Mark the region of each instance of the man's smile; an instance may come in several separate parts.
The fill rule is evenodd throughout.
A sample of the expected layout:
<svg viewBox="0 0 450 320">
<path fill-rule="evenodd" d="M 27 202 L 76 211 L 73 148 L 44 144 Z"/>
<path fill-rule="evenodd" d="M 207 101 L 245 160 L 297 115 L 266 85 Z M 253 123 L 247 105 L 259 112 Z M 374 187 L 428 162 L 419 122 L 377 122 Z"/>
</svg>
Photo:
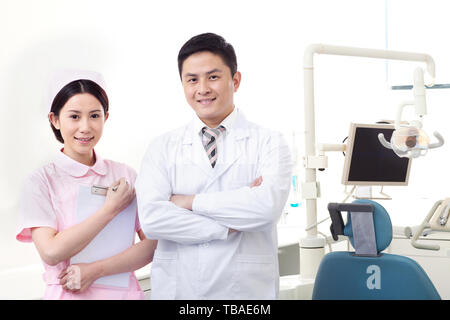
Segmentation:
<svg viewBox="0 0 450 320">
<path fill-rule="evenodd" d="M 203 105 L 207 105 L 212 103 L 212 102 L 216 100 L 216 98 L 209 98 L 207 99 L 197 99 L 197 102 Z"/>
</svg>

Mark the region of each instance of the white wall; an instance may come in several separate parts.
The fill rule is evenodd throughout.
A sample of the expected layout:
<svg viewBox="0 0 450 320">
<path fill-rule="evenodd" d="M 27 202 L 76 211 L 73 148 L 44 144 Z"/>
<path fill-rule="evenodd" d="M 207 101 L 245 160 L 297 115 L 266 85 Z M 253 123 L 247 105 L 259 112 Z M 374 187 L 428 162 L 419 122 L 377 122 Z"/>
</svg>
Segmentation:
<svg viewBox="0 0 450 320">
<path fill-rule="evenodd" d="M 393 202 L 398 208 L 393 220 L 400 222 L 410 221 L 410 224 L 420 224 L 435 201 L 448 197 L 450 193 L 447 182 L 450 177 L 448 162 L 450 151 L 449 139 L 450 135 L 450 129 L 448 122 L 450 115 L 450 89 L 443 90 L 427 90 L 428 115 L 424 120 L 424 128 L 433 140 L 432 131 L 439 131 L 448 142 L 440 149 L 430 150 L 427 156 L 413 161 L 409 185 Z M 450 27 L 450 22 L 446 13 L 446 2 L 441 0 L 421 1 L 400 1 L 389 1 L 388 26 L 388 40 L 390 48 L 399 48 L 403 50 L 430 53 L 436 62 L 436 83 L 450 83 L 450 47 L 446 34 Z M 412 72 L 415 66 L 411 63 L 389 63 L 389 83 L 394 84 L 411 84 Z M 390 92 L 391 101 L 401 101 L 408 97 L 409 92 Z M 412 114 L 412 108 L 408 111 Z"/>
<path fill-rule="evenodd" d="M 149 139 L 185 123 L 194 115 L 185 101 L 179 80 L 176 59 L 179 48 L 192 36 L 204 32 L 217 32 L 233 44 L 237 53 L 239 68 L 243 75 L 241 87 L 236 96 L 236 105 L 243 110 L 249 119 L 287 134 L 293 130 L 303 132 L 303 80 L 302 65 L 304 47 L 313 42 L 383 49 L 385 45 L 385 1 L 330 0 L 308 1 L 241 1 L 237 0 L 217 1 L 131 1 L 2 0 L 0 6 L 0 111 L 0 153 L 0 246 L 2 253 L 0 271 L 40 262 L 33 246 L 15 241 L 15 226 L 20 187 L 27 174 L 51 160 L 61 147 L 53 137 L 46 117 L 48 110 L 41 102 L 49 72 L 59 68 L 78 68 L 98 70 L 106 76 L 110 101 L 110 116 L 102 139 L 97 148 L 103 157 L 127 163 L 138 170 Z M 385 61 L 325 56 L 318 56 L 316 60 L 316 98 L 317 142 L 338 143 L 347 136 L 349 122 L 373 122 L 383 118 L 394 118 L 396 104 L 401 100 L 387 91 Z M 450 82 L 448 51 L 443 30 L 449 29 L 444 10 L 439 10 L 443 1 L 422 1 L 389 1 L 389 49 L 426 52 L 435 57 L 439 82 Z M 431 151 L 429 156 L 414 163 L 411 174 L 411 185 L 417 193 L 424 187 L 437 192 L 428 195 L 434 199 L 445 196 L 445 190 L 436 187 L 429 177 L 445 179 L 448 174 L 443 167 L 447 148 Z M 326 202 L 341 200 L 343 187 L 340 183 L 343 160 L 342 154 L 329 154 L 330 168 L 317 176 L 323 185 L 319 216 L 326 216 Z M 449 92 L 429 93 L 430 116 L 446 138 L 450 136 L 445 125 Z M 410 83 L 414 64 L 390 62 L 389 82 Z M 406 194 L 406 188 L 399 188 L 390 193 Z M 303 135 L 299 142 L 299 149 L 303 154 Z M 415 219 L 420 221 L 425 212 L 418 212 Z"/>
</svg>

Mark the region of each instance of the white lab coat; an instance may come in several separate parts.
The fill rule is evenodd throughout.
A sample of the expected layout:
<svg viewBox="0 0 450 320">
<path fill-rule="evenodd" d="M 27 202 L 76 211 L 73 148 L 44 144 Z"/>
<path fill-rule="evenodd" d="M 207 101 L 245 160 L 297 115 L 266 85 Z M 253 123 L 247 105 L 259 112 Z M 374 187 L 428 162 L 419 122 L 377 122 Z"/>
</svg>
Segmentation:
<svg viewBox="0 0 450 320">
<path fill-rule="evenodd" d="M 278 298 L 279 282 L 277 236 L 276 225 L 289 194 L 292 163 L 289 149 L 281 135 L 247 121 L 240 110 L 235 110 L 235 119 L 218 141 L 218 158 L 215 168 L 211 167 L 199 134 L 197 117 L 186 126 L 158 137 L 148 147 L 136 183 L 139 216 L 142 229 L 148 238 L 159 240 L 151 268 L 151 299 L 274 299 Z M 168 201 L 172 194 L 195 195 L 192 212 L 181 208 Z M 250 188 L 251 183 L 259 176 L 264 177 L 261 186 Z M 228 227 L 240 231 L 228 234 Z"/>
</svg>

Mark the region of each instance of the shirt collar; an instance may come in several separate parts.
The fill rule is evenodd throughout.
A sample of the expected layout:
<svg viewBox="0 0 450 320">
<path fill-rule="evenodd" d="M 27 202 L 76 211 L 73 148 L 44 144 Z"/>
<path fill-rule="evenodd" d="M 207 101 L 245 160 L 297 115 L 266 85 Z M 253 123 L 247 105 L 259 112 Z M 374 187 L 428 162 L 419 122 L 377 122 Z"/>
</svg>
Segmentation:
<svg viewBox="0 0 450 320">
<path fill-rule="evenodd" d="M 227 118 L 222 121 L 222 125 L 227 129 L 224 133 L 227 135 L 233 136 L 237 139 L 245 138 L 249 136 L 249 126 L 248 122 L 243 114 L 241 110 L 235 107 L 231 114 Z M 182 138 L 183 144 L 192 144 L 193 141 L 199 137 L 201 140 L 202 134 L 201 130 L 206 125 L 195 115 L 191 121 L 185 129 L 189 134 L 182 134 Z M 172 137 L 176 142 L 179 137 L 178 135 Z M 182 132 L 186 133 L 184 130 Z"/>
<path fill-rule="evenodd" d="M 238 108 L 234 107 L 233 111 L 223 120 L 219 126 L 221 125 L 221 126 L 225 127 L 226 131 L 224 132 L 228 132 L 231 130 L 236 118 L 237 113 L 237 109 Z M 195 116 L 194 121 L 194 128 L 196 133 L 197 131 L 200 135 L 202 134 L 201 130 L 206 126 L 206 124 L 202 122 L 198 116 Z M 210 128 L 213 129 L 215 128 Z"/>
<path fill-rule="evenodd" d="M 90 169 L 99 175 L 106 175 L 107 171 L 106 164 L 104 160 L 94 152 L 94 157 L 95 155 L 96 160 L 95 164 L 91 167 L 78 162 L 70 157 L 63 153 L 63 149 L 61 149 L 54 162 L 56 166 L 66 172 L 70 175 L 74 177 L 81 177 L 87 174 Z"/>
</svg>

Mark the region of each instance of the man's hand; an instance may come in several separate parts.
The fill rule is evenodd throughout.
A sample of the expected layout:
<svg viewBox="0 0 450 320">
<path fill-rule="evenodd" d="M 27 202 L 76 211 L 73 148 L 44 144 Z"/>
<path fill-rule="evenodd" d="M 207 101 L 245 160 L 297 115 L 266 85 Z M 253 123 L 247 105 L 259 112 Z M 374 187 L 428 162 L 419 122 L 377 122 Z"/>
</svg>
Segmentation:
<svg viewBox="0 0 450 320">
<path fill-rule="evenodd" d="M 170 199 L 170 201 L 179 207 L 182 208 L 193 211 L 192 210 L 192 206 L 195 195 L 172 195 Z"/>
<path fill-rule="evenodd" d="M 251 183 L 250 188 L 256 187 L 260 186 L 263 180 L 262 176 L 261 176 L 257 178 L 252 182 L 252 185 Z"/>
</svg>

